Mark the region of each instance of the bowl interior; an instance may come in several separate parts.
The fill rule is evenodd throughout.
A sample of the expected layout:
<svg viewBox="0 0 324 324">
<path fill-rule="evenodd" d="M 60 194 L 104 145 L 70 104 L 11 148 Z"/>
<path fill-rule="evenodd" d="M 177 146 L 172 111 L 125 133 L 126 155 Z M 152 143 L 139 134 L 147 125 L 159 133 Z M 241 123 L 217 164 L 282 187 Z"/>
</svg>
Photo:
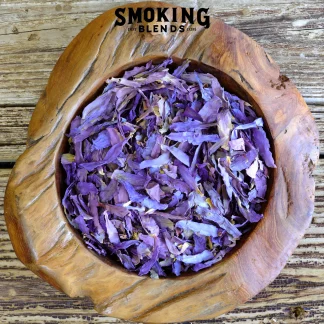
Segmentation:
<svg viewBox="0 0 324 324">
<path fill-rule="evenodd" d="M 222 71 L 198 61 L 190 60 L 190 64 L 187 71 L 199 71 L 205 73 L 209 73 L 215 76 L 219 81 L 222 87 L 227 91 L 236 95 L 250 104 L 258 116 L 263 118 L 264 124 L 264 129 L 270 142 L 271 150 L 276 161 L 276 156 L 273 143 L 273 139 L 263 113 L 259 106 L 254 100 L 252 95 L 230 76 Z M 82 113 L 83 109 L 91 102 L 102 93 L 105 86 L 105 80 L 111 77 L 121 77 L 125 71 L 139 65 L 143 65 L 152 60 L 153 64 L 159 64 L 168 57 L 164 56 L 155 57 L 145 56 L 140 59 L 124 65 L 117 70 L 111 71 L 104 76 L 98 86 L 90 89 L 84 101 L 79 106 L 75 108 L 75 113 L 71 120 L 76 116 Z M 60 162 L 61 155 L 69 150 L 68 136 L 63 137 L 56 162 L 56 184 L 60 201 L 62 200 L 66 188 L 65 179 L 66 174 Z M 259 223 L 252 225 L 251 230 L 243 235 L 234 248 L 228 253 L 224 257 L 220 262 L 213 266 L 219 265 L 233 254 L 238 252 L 240 248 L 249 237 L 252 232 L 264 219 L 261 219 Z M 90 250 L 89 250 L 105 263 L 122 271 L 129 273 L 118 261 L 113 258 L 103 257 Z M 273 185 L 273 169 L 269 168 L 269 175 L 266 199 L 268 200 L 271 189 Z M 87 248 L 79 231 L 72 226 L 66 218 L 66 221 L 70 229 L 79 239 L 86 249 Z M 172 56 L 173 62 L 170 66 L 172 70 L 181 64 L 185 59 Z M 181 274 L 180 278 L 173 275 L 169 274 L 167 279 L 177 279 L 195 275 L 195 272 L 189 271 Z M 264 212 L 267 206 L 267 202 L 262 204 L 262 208 L 260 212 L 264 214 Z M 70 122 L 64 130 L 64 134 L 68 133 L 70 126 Z M 200 274 L 209 268 L 199 271 Z M 62 212 L 64 212 L 61 204 Z"/>
</svg>

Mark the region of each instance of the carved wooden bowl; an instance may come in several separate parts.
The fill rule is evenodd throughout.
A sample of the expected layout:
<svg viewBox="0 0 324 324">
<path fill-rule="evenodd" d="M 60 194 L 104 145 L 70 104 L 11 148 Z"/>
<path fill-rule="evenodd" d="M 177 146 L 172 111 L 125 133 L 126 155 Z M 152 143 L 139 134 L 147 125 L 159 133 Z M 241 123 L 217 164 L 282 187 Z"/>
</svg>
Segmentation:
<svg viewBox="0 0 324 324">
<path fill-rule="evenodd" d="M 47 282 L 72 297 L 87 296 L 93 300 L 96 310 L 102 314 L 133 321 L 161 323 L 210 319 L 229 311 L 253 297 L 270 283 L 279 274 L 311 221 L 314 204 L 314 183 L 312 172 L 318 158 L 318 134 L 312 115 L 296 87 L 280 73 L 280 69 L 257 43 L 241 32 L 217 19 L 212 19 L 210 29 L 194 24 L 196 31 L 186 31 L 182 33 L 153 34 L 128 31 L 128 26 L 115 26 L 115 10 L 111 9 L 95 19 L 71 42 L 58 61 L 49 79 L 48 84 L 36 107 L 29 126 L 27 148 L 17 161 L 9 180 L 5 200 L 5 216 L 10 237 L 17 256 L 26 266 Z M 130 273 L 108 260 L 99 257 L 85 247 L 81 238 L 66 220 L 61 204 L 61 189 L 63 181 L 59 160 L 65 143 L 64 135 L 76 113 L 98 94 L 107 78 L 118 75 L 124 70 L 152 59 L 155 63 L 168 56 L 172 56 L 176 63 L 188 58 L 203 70 L 214 74 L 225 88 L 250 102 L 264 120 L 270 137 L 277 167 L 273 172 L 264 217 L 236 249 L 221 262 L 201 272 L 171 278 L 156 280 Z M 133 3 L 127 7 L 170 7 L 169 4 L 158 2 Z"/>
</svg>

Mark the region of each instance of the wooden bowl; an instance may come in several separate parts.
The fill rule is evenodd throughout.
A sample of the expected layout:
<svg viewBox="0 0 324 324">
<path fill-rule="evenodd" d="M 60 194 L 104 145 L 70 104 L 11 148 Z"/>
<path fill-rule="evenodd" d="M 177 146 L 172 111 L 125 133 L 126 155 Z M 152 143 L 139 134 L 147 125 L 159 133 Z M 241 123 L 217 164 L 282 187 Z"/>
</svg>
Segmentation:
<svg viewBox="0 0 324 324">
<path fill-rule="evenodd" d="M 210 28 L 206 29 L 197 24 L 185 26 L 195 27 L 196 31 L 186 31 L 182 33 L 153 34 L 128 31 L 128 26 L 115 26 L 115 10 L 111 9 L 95 19 L 71 42 L 58 61 L 49 79 L 48 84 L 36 107 L 29 126 L 27 148 L 17 161 L 9 180 L 5 200 L 5 217 L 12 244 L 19 259 L 32 271 L 58 289 L 72 297 L 87 296 L 93 300 L 96 310 L 102 314 L 133 321 L 161 323 L 210 319 L 229 311 L 253 297 L 275 279 L 284 266 L 311 221 L 314 204 L 314 182 L 312 172 L 318 158 L 318 134 L 312 115 L 296 87 L 284 76 L 280 74 L 280 69 L 257 43 L 241 32 L 217 19 L 212 19 Z M 272 174 L 272 184 L 263 218 L 240 246 L 220 263 L 199 273 L 157 280 L 130 273 L 108 260 L 99 257 L 85 247 L 80 237 L 68 223 L 61 205 L 61 193 L 62 177 L 59 160 L 64 144 L 64 135 L 73 117 L 101 90 L 105 80 L 109 77 L 118 75 L 124 70 L 152 59 L 158 61 L 170 55 L 178 62 L 185 58 L 191 59 L 205 71 L 213 72 L 228 91 L 233 92 L 250 102 L 265 121 L 271 139 L 277 167 Z M 125 7 L 169 7 L 169 4 L 158 2 L 132 3 Z"/>
</svg>

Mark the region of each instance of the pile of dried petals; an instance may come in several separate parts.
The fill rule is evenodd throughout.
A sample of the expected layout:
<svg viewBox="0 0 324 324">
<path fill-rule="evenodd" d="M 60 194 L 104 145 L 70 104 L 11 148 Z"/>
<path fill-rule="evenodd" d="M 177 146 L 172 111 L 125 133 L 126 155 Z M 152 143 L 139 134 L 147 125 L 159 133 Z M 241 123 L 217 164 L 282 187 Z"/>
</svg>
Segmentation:
<svg viewBox="0 0 324 324">
<path fill-rule="evenodd" d="M 172 273 L 176 275 L 189 270 L 198 271 L 219 262 L 236 244 L 237 240 L 251 228 L 251 224 L 259 221 L 263 216 L 260 212 L 267 188 L 268 169 L 275 166 L 261 118 L 257 117 L 249 104 L 224 90 L 212 74 L 186 71 L 190 62 L 186 61 L 172 71 L 170 67 L 173 59 L 169 58 L 155 66 L 151 62 L 125 72 L 122 78 L 110 78 L 102 94 L 84 108 L 81 115 L 73 119 L 68 136 L 70 145 L 69 153 L 63 154 L 61 162 L 66 172 L 66 191 L 62 201 L 66 215 L 71 224 L 82 233 L 83 239 L 88 248 L 103 256 L 115 256 L 125 268 L 141 275 L 150 274 L 154 279 Z"/>
</svg>

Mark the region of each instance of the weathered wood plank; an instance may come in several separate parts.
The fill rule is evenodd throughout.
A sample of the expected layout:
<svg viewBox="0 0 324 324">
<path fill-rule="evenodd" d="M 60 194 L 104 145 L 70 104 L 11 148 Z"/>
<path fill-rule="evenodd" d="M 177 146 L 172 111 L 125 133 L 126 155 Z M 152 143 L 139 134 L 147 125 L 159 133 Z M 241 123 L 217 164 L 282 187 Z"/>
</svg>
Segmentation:
<svg viewBox="0 0 324 324">
<path fill-rule="evenodd" d="M 26 141 L 28 125 L 34 108 L 30 107 L 0 107 L 0 162 L 15 161 L 24 150 Z M 312 105 L 308 105 L 313 113 L 315 119 L 320 133 L 320 152 L 324 154 L 324 106 Z"/>
<path fill-rule="evenodd" d="M 75 0 L 60 4 L 53 1 L 25 1 L 11 0 L 0 3 L 0 105 L 35 105 L 47 82 L 50 72 L 58 58 L 73 37 L 88 23 L 98 15 L 116 5 L 122 5 L 125 1 L 85 1 Z M 228 23 L 240 29 L 259 42 L 281 67 L 281 71 L 292 79 L 306 98 L 310 98 L 315 102 L 324 103 L 322 85 L 324 80 L 322 72 L 324 68 L 323 51 L 324 34 L 323 29 L 323 4 L 321 0 L 289 1 L 274 0 L 263 2 L 250 0 L 238 1 L 214 1 L 210 0 L 188 1 L 170 1 L 178 5 L 198 7 L 210 7 L 210 13 L 223 19 Z"/>
<path fill-rule="evenodd" d="M 70 41 L 88 22 L 102 12 L 122 2 L 104 1 L 100 0 L 57 2 L 45 0 L 12 0 L 0 3 L 0 107 L 12 106 L 0 109 L 0 139 L 4 145 L 0 144 L 0 160 L 14 160 L 23 151 L 28 122 L 33 108 L 14 107 L 25 105 L 34 106 L 46 84 L 50 72 L 59 56 Z M 323 105 L 323 39 L 323 0 L 312 1 L 270 0 L 264 1 L 238 0 L 216 1 L 200 0 L 202 1 L 172 1 L 178 5 L 210 7 L 212 12 L 257 40 L 281 67 L 282 73 L 286 74 L 292 79 L 309 102 Z M 220 323 L 322 323 L 324 316 L 323 298 L 324 271 L 324 164 L 322 160 L 316 172 L 317 182 L 316 208 L 312 225 L 280 276 L 272 284 L 249 303 L 213 322 Z M 0 170 L 0 323 L 107 323 L 115 321 L 97 315 L 92 311 L 91 302 L 81 299 L 71 299 L 56 291 L 40 280 L 24 267 L 15 257 L 7 233 L 3 216 L 3 193 L 10 170 Z M 323 139 L 323 106 L 311 107 L 320 131 L 320 138 Z M 290 307 L 303 306 L 308 312 L 304 320 L 295 320 L 289 315 Z M 322 143 L 320 152 L 324 152 Z"/>
<path fill-rule="evenodd" d="M 10 107 L 2 108 L 0 106 L 0 161 L 13 161 L 17 159 L 20 154 L 24 151 L 25 147 L 28 125 L 34 108 L 26 107 Z"/>
<path fill-rule="evenodd" d="M 315 211 L 312 224 L 296 250 L 281 274 L 273 283 L 247 304 L 241 306 L 234 311 L 210 322 L 213 323 L 259 323 L 322 323 L 324 316 L 324 171 L 324 160 L 321 160 L 315 172 L 315 177 L 317 185 Z M 91 301 L 76 298 L 72 299 L 59 292 L 39 279 L 18 261 L 13 251 L 5 226 L 3 214 L 3 202 L 4 192 L 10 170 L 0 169 L 0 318 L 0 322 L 9 323 L 63 323 L 109 323 L 117 320 L 103 317 L 93 312 Z M 306 311 L 305 318 L 296 320 L 291 313 L 291 308 L 295 309 L 297 307 L 301 307 Z"/>
<path fill-rule="evenodd" d="M 316 84 L 319 80 L 324 81 L 323 75 L 316 70 L 318 66 L 318 61 L 324 54 L 322 45 L 324 36 L 323 29 L 323 5 L 318 1 L 268 1 L 267 3 L 256 1 L 235 1 L 225 2 L 198 0 L 199 7 L 208 4 L 210 12 L 218 16 L 241 30 L 260 43 L 266 51 L 278 63 L 281 68 L 282 73 L 290 77 L 300 90 L 304 97 L 319 98 L 323 99 L 323 91 L 321 86 Z M 315 73 L 310 77 L 310 73 Z"/>
</svg>

